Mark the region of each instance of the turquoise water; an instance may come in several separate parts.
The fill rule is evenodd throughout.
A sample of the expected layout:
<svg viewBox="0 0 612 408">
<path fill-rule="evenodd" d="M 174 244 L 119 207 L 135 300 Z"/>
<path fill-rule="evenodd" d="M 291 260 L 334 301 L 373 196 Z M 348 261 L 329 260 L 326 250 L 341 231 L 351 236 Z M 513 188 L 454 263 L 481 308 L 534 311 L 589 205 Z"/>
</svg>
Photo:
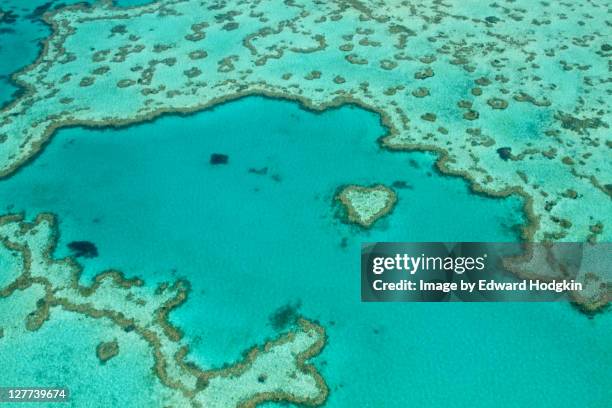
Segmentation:
<svg viewBox="0 0 612 408">
<path fill-rule="evenodd" d="M 323 323 L 329 335 L 327 347 L 315 361 L 331 388 L 328 407 L 464 407 L 528 407 L 607 407 L 612 397 L 612 318 L 610 312 L 589 320 L 565 304 L 362 304 L 359 300 L 359 247 L 363 241 L 516 241 L 516 225 L 524 222 L 520 199 L 491 199 L 471 194 L 464 180 L 440 176 L 432 168 L 435 156 L 423 153 L 400 153 L 381 150 L 375 140 L 385 132 L 375 115 L 350 106 L 317 114 L 300 109 L 297 104 L 252 97 L 188 117 L 168 116 L 155 122 L 118 130 L 65 129 L 59 132 L 36 160 L 9 179 L 0 181 L 0 213 L 25 211 L 30 218 L 45 210 L 59 215 L 61 236 L 56 256 L 68 255 L 67 242 L 88 239 L 98 246 L 100 257 L 84 261 L 84 284 L 99 272 L 112 267 L 144 278 L 148 284 L 185 276 L 194 285 L 189 302 L 170 316 L 193 346 L 189 357 L 206 368 L 237 360 L 244 349 L 277 334 L 268 317 L 286 304 L 300 304 L 299 313 Z M 0 367 L 4 368 L 2 384 L 67 384 L 73 391 L 75 407 L 85 405 L 85 395 L 95 387 L 101 406 L 117 401 L 133 407 L 159 405 L 145 398 L 156 383 L 150 374 L 151 357 L 129 353 L 129 343 L 140 341 L 100 323 L 57 312 L 41 329 L 18 344 L 0 343 Z M 394 213 L 367 232 L 337 220 L 332 198 L 338 186 L 349 183 L 390 185 L 399 180 L 411 187 L 397 190 L 399 201 Z M 0 34 L 0 75 L 7 75 L 34 60 L 48 28 L 36 21 L 20 18 L 10 33 Z M 123 353 L 102 367 L 95 358 L 95 344 L 112 336 L 119 338 Z M 21 16 L 45 1 L 27 1 L 8 0 L 1 7 L 13 7 Z M 0 104 L 10 100 L 15 87 L 0 80 Z M 229 165 L 210 166 L 210 153 L 229 154 Z M 125 398 L 124 383 L 128 382 L 138 393 Z M 268 167 L 265 176 L 248 172 Z M 27 356 L 28 365 L 14 356 Z"/>
<path fill-rule="evenodd" d="M 97 244 L 101 256 L 85 261 L 84 281 L 110 266 L 144 278 L 150 283 L 184 276 L 194 284 L 189 302 L 171 315 L 171 320 L 183 329 L 192 347 L 190 358 L 207 367 L 237 360 L 244 349 L 275 334 L 268 317 L 285 304 L 301 303 L 300 313 L 319 321 L 328 329 L 329 343 L 317 362 L 332 391 L 328 407 L 365 406 L 403 407 L 409 404 L 432 406 L 526 406 L 546 391 L 542 406 L 606 406 L 610 396 L 610 313 L 590 320 L 564 304 L 363 304 L 359 300 L 359 247 L 363 241 L 491 240 L 516 240 L 514 225 L 523 222 L 519 199 L 493 199 L 471 194 L 463 180 L 441 176 L 432 170 L 434 155 L 382 151 L 375 140 L 385 132 L 375 115 L 357 108 L 346 107 L 317 114 L 301 109 L 294 103 L 251 97 L 188 117 L 168 116 L 152 123 L 116 130 L 61 129 L 37 159 L 10 179 L 0 182 L 0 208 L 32 215 L 45 210 L 59 215 L 61 236 L 57 256 L 66 255 L 68 241 L 87 239 Z M 349 183 L 390 183 L 404 181 L 412 187 L 397 190 L 399 201 L 393 213 L 367 232 L 336 220 L 332 197 L 337 187 Z M 213 166 L 208 163 L 211 152 L 229 154 L 229 165 Z M 249 168 L 269 168 L 266 175 L 251 174 Z"/>
</svg>

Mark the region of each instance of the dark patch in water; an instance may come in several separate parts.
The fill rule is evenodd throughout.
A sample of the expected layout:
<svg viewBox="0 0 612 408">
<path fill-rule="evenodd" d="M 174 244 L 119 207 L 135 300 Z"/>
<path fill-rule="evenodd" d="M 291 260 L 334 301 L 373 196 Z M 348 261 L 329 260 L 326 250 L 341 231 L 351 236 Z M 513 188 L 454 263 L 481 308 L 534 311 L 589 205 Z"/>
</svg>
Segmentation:
<svg viewBox="0 0 612 408">
<path fill-rule="evenodd" d="M 227 164 L 228 164 L 229 160 L 229 156 L 225 154 L 216 153 L 212 153 L 210 157 L 210 164 L 214 165 Z"/>
<path fill-rule="evenodd" d="M 93 258 L 98 256 L 98 252 L 97 248 L 93 242 L 87 241 L 73 241 L 68 244 L 68 248 L 73 252 L 73 256 L 76 257 Z"/>
<path fill-rule="evenodd" d="M 347 237 L 343 237 L 341 240 L 340 245 L 341 248 L 346 248 L 348 245 L 348 239 Z"/>
<path fill-rule="evenodd" d="M 0 13 L 4 13 L 0 19 L 0 24 L 13 24 L 17 21 L 18 15 L 11 11 L 5 11 L 1 9 L 0 8 Z"/>
<path fill-rule="evenodd" d="M 32 19 L 39 19 L 45 13 L 50 9 L 53 4 L 53 1 L 48 2 L 36 7 L 32 12 L 32 13 L 27 16 L 27 18 Z"/>
<path fill-rule="evenodd" d="M 509 147 L 502 147 L 496 150 L 501 159 L 506 161 L 507 160 L 511 157 L 511 148 Z"/>
<path fill-rule="evenodd" d="M 262 175 L 266 175 L 268 171 L 268 167 L 264 167 L 259 169 L 255 168 L 249 168 L 248 172 L 253 174 Z"/>
<path fill-rule="evenodd" d="M 399 181 L 395 181 L 392 183 L 392 187 L 398 189 L 412 189 L 412 186 L 408 184 L 408 183 L 404 181 L 398 180 Z"/>
<path fill-rule="evenodd" d="M 202 376 L 199 376 L 196 383 L 196 390 L 200 391 L 204 389 L 209 386 L 209 381 L 206 377 Z"/>
<path fill-rule="evenodd" d="M 297 321 L 298 316 L 298 311 L 301 306 L 301 301 L 297 301 L 297 302 L 293 304 L 289 303 L 277 309 L 269 318 L 270 323 L 275 330 L 282 330 L 293 324 Z"/>
</svg>

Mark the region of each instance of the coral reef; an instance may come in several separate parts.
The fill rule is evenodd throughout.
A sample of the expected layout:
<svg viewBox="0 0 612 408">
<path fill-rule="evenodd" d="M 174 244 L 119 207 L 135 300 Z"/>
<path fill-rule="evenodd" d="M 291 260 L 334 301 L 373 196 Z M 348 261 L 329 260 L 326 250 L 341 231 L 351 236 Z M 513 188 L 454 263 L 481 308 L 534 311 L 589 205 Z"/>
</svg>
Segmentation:
<svg viewBox="0 0 612 408">
<path fill-rule="evenodd" d="M 397 200 L 396 195 L 394 191 L 382 185 L 377 185 L 370 187 L 366 187 L 354 185 L 350 185 L 341 189 L 340 193 L 337 195 L 337 199 L 343 204 L 346 209 L 347 217 L 349 222 L 355 223 L 365 228 L 369 228 L 378 220 L 391 212 Z"/>
<path fill-rule="evenodd" d="M 523 195 L 530 222 L 523 233 L 528 240 L 605 241 L 612 237 L 608 224 L 612 213 L 609 124 L 610 114 L 607 104 L 609 46 L 606 42 L 606 3 L 593 2 L 588 6 L 595 12 L 585 13 L 581 2 L 571 2 L 532 8 L 526 0 L 513 2 L 511 7 L 495 3 L 473 7 L 466 3 L 416 2 L 409 6 L 399 2 L 349 1 L 314 2 L 309 0 L 285 2 L 274 0 L 219 4 L 213 8 L 194 0 L 166 0 L 134 8 L 116 8 L 107 0 L 93 6 L 77 5 L 46 13 L 44 17 L 54 30 L 38 60 L 12 78 L 27 91 L 0 112 L 0 175 L 7 176 L 34 156 L 56 129 L 67 125 L 119 126 L 151 119 L 168 112 L 192 112 L 247 95 L 256 94 L 299 100 L 307 107 L 318 110 L 351 102 L 380 113 L 390 133 L 380 141 L 386 148 L 438 151 L 440 171 L 469 178 L 475 190 L 495 196 L 513 194 Z M 591 232 L 592 226 L 599 223 L 604 227 L 598 235 Z M 562 194 L 569 188 L 577 193 L 572 199 Z"/>
<path fill-rule="evenodd" d="M 80 268 L 72 258 L 56 259 L 52 258 L 57 236 L 54 216 L 42 213 L 32 222 L 26 222 L 21 215 L 10 215 L 0 218 L 0 256 L 6 257 L 3 262 L 20 271 L 19 275 L 0 286 L 0 298 L 7 298 L 19 292 L 41 293 L 34 310 L 29 313 L 23 325 L 24 330 L 35 332 L 53 316 L 53 310 L 58 308 L 75 314 L 75 325 L 79 318 L 103 319 L 126 332 L 134 332 L 146 342 L 155 360 L 153 371 L 161 383 L 172 391 L 180 406 L 209 407 L 251 407 L 265 401 L 283 401 L 312 405 L 320 404 L 326 399 L 328 391 L 325 383 L 314 367 L 305 362 L 320 352 L 325 343 L 325 333 L 321 326 L 300 318 L 286 334 L 250 350 L 241 361 L 219 369 L 205 369 L 186 359 L 189 351 L 188 346 L 182 340 L 182 332 L 167 321 L 169 313 L 187 300 L 190 285 L 184 280 L 154 288 L 148 287 L 138 278 L 127 279 L 119 271 L 107 271 L 98 275 L 91 286 L 81 286 L 78 280 Z M 104 362 L 116 356 L 119 350 L 117 342 L 100 343 L 96 351 L 99 359 Z"/>
<path fill-rule="evenodd" d="M 107 342 L 101 342 L 96 348 L 96 354 L 101 363 L 106 363 L 106 362 L 119 354 L 119 346 L 118 341 L 115 340 Z"/>
<path fill-rule="evenodd" d="M 166 113 L 190 113 L 252 94 L 297 100 L 310 109 L 319 110 L 351 103 L 379 113 L 389 133 L 379 140 L 383 148 L 433 151 L 439 155 L 438 170 L 470 180 L 472 190 L 494 196 L 520 195 L 528 221 L 522 232 L 526 241 L 606 242 L 611 240 L 610 218 L 612 213 L 612 164 L 610 158 L 609 59 L 612 53 L 608 40 L 607 2 L 583 2 L 543 3 L 536 9 L 526 0 L 475 6 L 469 2 L 412 2 L 335 0 L 330 2 L 265 0 L 209 5 L 198 0 L 163 0 L 134 8 L 116 8 L 110 0 L 103 0 L 93 5 L 78 4 L 43 14 L 53 31 L 36 62 L 11 77 L 24 91 L 0 111 L 0 177 L 7 177 L 35 156 L 58 128 L 70 126 L 121 126 L 150 120 Z"/>
</svg>

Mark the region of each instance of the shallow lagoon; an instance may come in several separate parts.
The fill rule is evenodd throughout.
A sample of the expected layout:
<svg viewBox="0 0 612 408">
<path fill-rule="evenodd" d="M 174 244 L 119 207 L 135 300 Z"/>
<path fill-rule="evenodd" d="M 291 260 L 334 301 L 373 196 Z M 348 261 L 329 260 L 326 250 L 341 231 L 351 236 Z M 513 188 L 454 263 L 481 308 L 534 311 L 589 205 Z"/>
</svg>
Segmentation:
<svg viewBox="0 0 612 408">
<path fill-rule="evenodd" d="M 100 271 L 112 267 L 143 278 L 150 284 L 183 276 L 193 283 L 190 301 L 171 315 L 171 320 L 183 329 L 192 347 L 190 358 L 209 368 L 239 359 L 241 351 L 277 333 L 269 317 L 282 306 L 300 304 L 299 313 L 320 321 L 328 329 L 328 344 L 316 362 L 331 388 L 329 407 L 362 406 L 402 407 L 412 403 L 427 406 L 508 406 L 508 397 L 517 406 L 531 405 L 535 399 L 540 407 L 604 406 L 610 397 L 610 313 L 590 320 L 564 304 L 363 304 L 359 300 L 359 243 L 371 241 L 477 240 L 504 241 L 516 240 L 516 224 L 524 222 L 519 199 L 494 199 L 471 194 L 464 180 L 438 175 L 433 169 L 433 154 L 393 152 L 381 150 L 375 140 L 384 133 L 376 115 L 350 106 L 317 114 L 303 110 L 295 103 L 250 97 L 190 117 L 169 116 L 147 124 L 116 130 L 65 129 L 59 132 L 36 160 L 9 179 L 0 182 L 0 209 L 28 212 L 29 217 L 46 210 L 59 214 L 61 235 L 57 256 L 68 255 L 67 242 L 88 239 L 97 245 L 100 256 L 83 260 L 85 283 Z M 349 183 L 390 183 L 403 180 L 410 188 L 397 189 L 399 201 L 393 213 L 367 231 L 337 220 L 333 197 L 338 186 Z M 229 154 L 228 165 L 210 165 L 211 153 Z M 267 168 L 266 175 L 248 171 Z"/>
</svg>

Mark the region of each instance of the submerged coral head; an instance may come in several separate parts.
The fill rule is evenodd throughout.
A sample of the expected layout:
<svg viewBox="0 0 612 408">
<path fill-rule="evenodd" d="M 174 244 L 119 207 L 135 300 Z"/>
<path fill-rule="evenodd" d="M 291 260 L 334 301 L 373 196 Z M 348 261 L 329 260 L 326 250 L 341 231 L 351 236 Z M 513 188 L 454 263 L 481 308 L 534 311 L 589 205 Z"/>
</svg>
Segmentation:
<svg viewBox="0 0 612 408">
<path fill-rule="evenodd" d="M 210 157 L 210 164 L 214 165 L 227 164 L 229 160 L 229 156 L 225 154 L 216 153 L 212 153 Z"/>
<path fill-rule="evenodd" d="M 97 248 L 95 244 L 89 241 L 73 241 L 68 244 L 68 248 L 73 252 L 73 256 L 76 257 L 93 258 L 98 256 L 98 252 Z"/>
</svg>

